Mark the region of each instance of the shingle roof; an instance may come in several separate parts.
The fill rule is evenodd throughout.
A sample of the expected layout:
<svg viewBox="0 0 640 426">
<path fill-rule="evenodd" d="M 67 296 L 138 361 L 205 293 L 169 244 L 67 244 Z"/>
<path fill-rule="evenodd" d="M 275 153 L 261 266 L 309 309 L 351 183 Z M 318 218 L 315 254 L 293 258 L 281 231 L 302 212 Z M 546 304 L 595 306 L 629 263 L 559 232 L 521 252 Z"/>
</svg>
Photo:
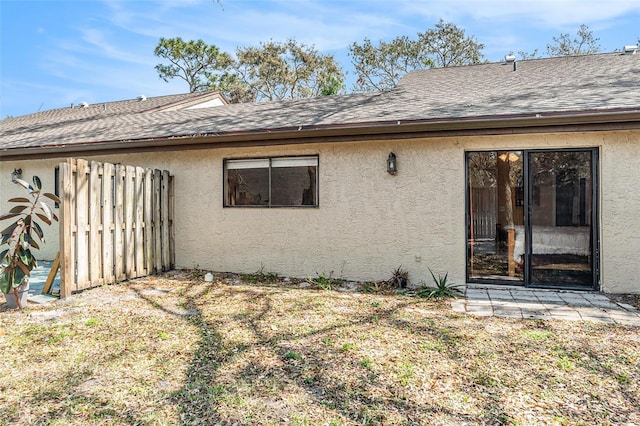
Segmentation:
<svg viewBox="0 0 640 426">
<path fill-rule="evenodd" d="M 578 115 L 585 112 L 640 111 L 640 54 L 632 55 L 612 53 L 595 55 L 518 61 L 516 72 L 512 64 L 496 63 L 415 71 L 406 75 L 395 89 L 382 93 L 357 94 L 250 104 L 236 104 L 198 109 L 167 110 L 163 105 L 173 105 L 197 95 L 178 95 L 148 99 L 142 102 L 135 100 L 92 105 L 88 107 L 58 109 L 0 121 L 0 156 L 7 155 L 14 149 L 29 147 L 48 147 L 90 144 L 118 141 L 129 141 L 207 136 L 212 137 L 233 134 L 240 138 L 248 134 L 275 132 L 285 130 L 334 129 L 375 126 L 387 123 L 497 119 L 504 117 L 547 115 L 560 113 Z"/>
<path fill-rule="evenodd" d="M 640 54 L 628 55 L 613 53 L 607 54 L 540 59 L 515 62 L 518 70 L 514 71 L 513 64 L 502 63 L 486 64 L 469 67 L 445 68 L 417 71 L 409 74 L 399 85 L 402 97 L 429 110 L 429 114 L 435 116 L 441 115 L 462 116 L 517 114 L 621 108 L 640 108 Z"/>
</svg>

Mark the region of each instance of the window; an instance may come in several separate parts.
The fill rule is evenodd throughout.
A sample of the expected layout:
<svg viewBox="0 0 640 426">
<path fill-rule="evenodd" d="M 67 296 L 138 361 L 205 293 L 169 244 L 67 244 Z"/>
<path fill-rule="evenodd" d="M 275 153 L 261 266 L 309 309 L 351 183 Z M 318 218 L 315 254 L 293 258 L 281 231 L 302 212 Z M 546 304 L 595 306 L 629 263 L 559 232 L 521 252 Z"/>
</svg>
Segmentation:
<svg viewBox="0 0 640 426">
<path fill-rule="evenodd" d="M 301 206 L 318 206 L 317 179 L 318 156 L 310 157 L 286 157 L 251 159 L 225 160 L 224 164 L 225 192 L 225 207 L 234 206 L 288 207 Z"/>
</svg>

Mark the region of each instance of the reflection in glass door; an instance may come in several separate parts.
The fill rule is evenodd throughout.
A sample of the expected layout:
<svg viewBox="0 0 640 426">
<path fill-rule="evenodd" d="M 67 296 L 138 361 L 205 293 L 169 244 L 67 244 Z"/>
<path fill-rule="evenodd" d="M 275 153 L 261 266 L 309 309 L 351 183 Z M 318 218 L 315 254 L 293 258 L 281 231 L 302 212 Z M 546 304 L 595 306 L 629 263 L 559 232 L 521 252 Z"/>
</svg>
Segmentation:
<svg viewBox="0 0 640 426">
<path fill-rule="evenodd" d="M 468 277 L 473 280 L 504 280 L 512 282 L 522 282 L 524 278 L 522 259 L 513 256 L 517 233 L 523 232 L 524 220 L 523 157 L 521 151 L 492 151 L 488 152 L 472 152 L 467 154 L 468 191 L 468 227 L 467 231 L 468 253 Z"/>
<path fill-rule="evenodd" d="M 594 206 L 594 188 L 593 153 L 590 149 L 582 151 L 554 151 L 530 152 L 528 158 L 528 165 L 530 180 L 530 233 L 529 262 L 530 272 L 529 281 L 532 285 L 555 286 L 567 288 L 574 287 L 594 288 L 593 248 L 594 244 L 593 214 Z"/>
<path fill-rule="evenodd" d="M 597 289 L 597 226 L 596 222 L 597 190 L 596 171 L 597 149 L 568 149 L 564 150 L 495 151 L 467 152 L 467 274 L 469 281 L 505 283 L 547 287 Z"/>
</svg>

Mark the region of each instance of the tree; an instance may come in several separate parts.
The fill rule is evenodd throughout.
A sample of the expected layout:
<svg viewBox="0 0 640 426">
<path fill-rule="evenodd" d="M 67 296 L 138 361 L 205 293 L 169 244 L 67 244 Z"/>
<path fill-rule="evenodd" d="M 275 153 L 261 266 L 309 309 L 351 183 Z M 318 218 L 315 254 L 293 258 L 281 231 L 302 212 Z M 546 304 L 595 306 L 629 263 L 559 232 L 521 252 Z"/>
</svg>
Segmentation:
<svg viewBox="0 0 640 426">
<path fill-rule="evenodd" d="M 362 44 L 354 43 L 348 48 L 358 79 L 354 86 L 354 91 L 360 92 L 381 91 L 390 89 L 396 86 L 402 76 L 413 70 L 427 68 L 433 65 L 432 61 L 427 57 L 420 43 L 402 35 L 389 42 L 380 41 L 375 47 L 368 38 Z"/>
<path fill-rule="evenodd" d="M 234 73 L 229 71 L 224 73 L 218 78 L 218 82 L 216 86 L 216 89 L 222 92 L 227 100 L 231 103 L 245 103 L 254 102 L 256 98 L 255 90 L 253 90 Z"/>
<path fill-rule="evenodd" d="M 538 54 L 538 49 L 536 48 L 531 52 L 521 51 L 523 50 L 518 51 L 518 55 L 521 57 L 521 60 L 536 59 L 541 58 Z"/>
<path fill-rule="evenodd" d="M 159 64 L 155 66 L 160 78 L 166 82 L 176 77 L 185 80 L 189 85 L 189 92 L 195 92 L 216 89 L 222 73 L 231 63 L 231 58 L 229 54 L 222 52 L 214 45 L 209 45 L 201 40 L 184 42 L 180 37 L 176 38 L 161 38 L 154 51 L 155 56 L 168 60 L 170 64 Z"/>
<path fill-rule="evenodd" d="M 22 308 L 21 298 L 19 294 L 19 287 L 28 285 L 28 279 L 33 269 L 37 264 L 36 258 L 32 250 L 40 249 L 39 244 L 45 242 L 43 229 L 44 224 L 51 225 L 53 221 L 58 221 L 58 217 L 53 212 L 50 205 L 46 202 L 45 198 L 60 204 L 60 199 L 54 194 L 42 192 L 42 184 L 38 176 L 33 176 L 33 185 L 21 179 L 15 179 L 14 182 L 23 188 L 31 198 L 21 197 L 14 197 L 7 201 L 17 204 L 7 213 L 0 215 L 0 221 L 13 219 L 12 223 L 1 232 L 0 246 L 7 246 L 5 250 L 0 249 L 0 291 L 6 294 L 13 293 L 18 308 Z"/>
<path fill-rule="evenodd" d="M 345 87 L 344 81 L 336 76 L 331 74 L 326 80 L 323 85 L 320 91 L 319 96 L 331 96 L 336 95 L 343 91 Z"/>
<path fill-rule="evenodd" d="M 553 37 L 553 43 L 547 45 L 547 55 L 552 57 L 563 56 L 570 56 L 594 54 L 600 52 L 599 38 L 595 38 L 592 29 L 591 31 L 587 25 L 581 24 L 576 34 L 578 36 L 572 40 L 569 34 L 562 34 L 558 37 Z"/>
<path fill-rule="evenodd" d="M 466 38 L 465 31 L 452 23 L 446 23 L 441 19 L 434 28 L 418 34 L 418 40 L 412 40 L 405 36 L 399 37 L 388 43 L 382 41 L 375 47 L 369 39 L 365 39 L 362 45 L 354 42 L 348 49 L 358 76 L 354 91 L 364 91 L 385 90 L 395 87 L 403 75 L 415 69 L 456 66 L 480 63 L 483 57 L 482 52 L 484 45 L 480 43 L 472 36 Z"/>
<path fill-rule="evenodd" d="M 452 23 L 446 23 L 441 19 L 434 28 L 418 34 L 420 43 L 433 62 L 433 67 L 445 67 L 467 65 L 480 63 L 483 57 L 482 50 L 485 45 L 478 43 L 474 36 L 465 37 L 465 31 Z"/>
<path fill-rule="evenodd" d="M 276 42 L 272 41 L 261 43 L 259 47 L 238 48 L 236 52 L 237 58 L 233 66 L 233 72 L 236 77 L 236 87 L 241 87 L 245 97 L 253 97 L 254 101 L 315 97 L 325 93 L 331 93 L 343 85 L 344 74 L 332 55 L 321 55 L 314 47 L 299 43 L 294 39 L 290 39 L 285 42 Z"/>
</svg>

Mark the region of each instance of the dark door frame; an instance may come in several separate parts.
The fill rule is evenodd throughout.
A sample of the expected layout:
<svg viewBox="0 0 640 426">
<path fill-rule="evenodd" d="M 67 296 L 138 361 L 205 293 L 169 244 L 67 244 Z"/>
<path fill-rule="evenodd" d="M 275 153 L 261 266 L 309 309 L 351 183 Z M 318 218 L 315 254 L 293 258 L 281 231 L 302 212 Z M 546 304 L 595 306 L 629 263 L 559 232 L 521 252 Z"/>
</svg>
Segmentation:
<svg viewBox="0 0 640 426">
<path fill-rule="evenodd" d="M 599 147 L 577 148 L 503 149 L 465 151 L 465 217 L 466 231 L 465 236 L 466 264 L 466 282 L 477 283 L 523 286 L 529 288 L 548 288 L 566 290 L 579 290 L 598 291 L 600 287 L 600 237 L 599 204 L 600 200 L 599 179 Z M 530 153 L 544 153 L 545 152 L 591 152 L 591 158 L 591 242 L 592 242 L 590 263 L 592 276 L 592 286 L 554 286 L 535 283 L 531 284 L 531 263 L 532 243 L 531 238 L 532 232 L 531 223 L 533 199 L 532 188 L 532 177 L 530 173 Z M 472 218 L 470 209 L 469 176 L 469 153 L 478 152 L 489 152 L 492 151 L 521 151 L 523 155 L 523 172 L 525 208 L 524 213 L 525 245 L 524 278 L 521 282 L 510 280 L 470 278 L 470 261 L 469 236 Z"/>
</svg>

